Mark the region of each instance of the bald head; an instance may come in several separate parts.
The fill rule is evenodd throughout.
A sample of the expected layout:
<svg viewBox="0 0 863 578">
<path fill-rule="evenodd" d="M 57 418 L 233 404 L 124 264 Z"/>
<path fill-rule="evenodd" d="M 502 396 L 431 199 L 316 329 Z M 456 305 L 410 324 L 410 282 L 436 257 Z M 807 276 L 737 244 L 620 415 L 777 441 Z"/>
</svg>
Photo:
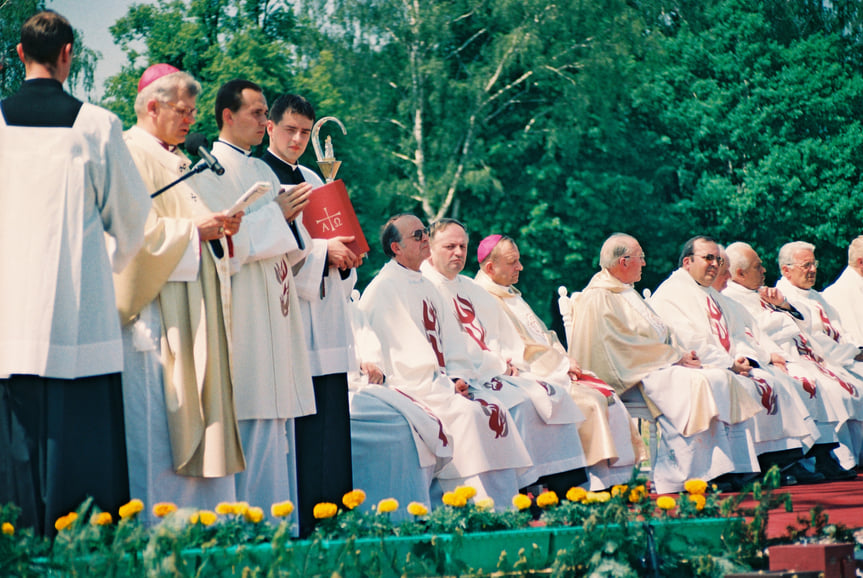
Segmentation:
<svg viewBox="0 0 863 578">
<path fill-rule="evenodd" d="M 636 239 L 628 234 L 620 233 L 615 233 L 604 242 L 600 251 L 600 266 L 621 282 L 627 284 L 633 284 L 641 279 L 643 267 L 646 263 L 644 253 Z"/>
</svg>

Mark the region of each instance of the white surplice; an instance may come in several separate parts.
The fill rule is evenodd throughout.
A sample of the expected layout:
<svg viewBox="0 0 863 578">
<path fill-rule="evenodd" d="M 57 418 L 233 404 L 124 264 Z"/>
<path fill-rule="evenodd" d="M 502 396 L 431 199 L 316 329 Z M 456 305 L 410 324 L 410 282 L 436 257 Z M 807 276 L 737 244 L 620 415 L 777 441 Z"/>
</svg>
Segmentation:
<svg viewBox="0 0 863 578">
<path fill-rule="evenodd" d="M 292 267 L 300 263 L 309 249 L 301 250 L 275 199 L 280 189 L 278 178 L 264 162 L 221 140 L 214 143 L 212 152 L 226 170 L 221 176 L 205 171 L 199 190 L 207 205 L 216 212 L 227 209 L 256 182 L 263 181 L 271 184 L 271 190 L 256 201 L 247 209 L 238 234 L 232 237 L 231 249 L 233 308 L 232 321 L 235 401 L 247 463 L 247 471 L 237 475 L 238 498 L 263 507 L 291 497 L 287 458 L 288 442 L 286 431 L 287 419 L 315 413 L 314 395 Z M 252 443 L 268 451 L 255 452 Z"/>
</svg>

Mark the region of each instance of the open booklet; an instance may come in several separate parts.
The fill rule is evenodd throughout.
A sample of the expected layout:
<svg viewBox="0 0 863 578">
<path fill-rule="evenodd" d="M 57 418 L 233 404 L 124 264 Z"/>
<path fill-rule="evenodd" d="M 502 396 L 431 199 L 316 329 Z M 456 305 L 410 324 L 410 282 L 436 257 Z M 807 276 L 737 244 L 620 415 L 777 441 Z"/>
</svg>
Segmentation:
<svg viewBox="0 0 863 578">
<path fill-rule="evenodd" d="M 272 186 L 269 182 L 262 181 L 258 181 L 251 187 L 235 202 L 233 206 L 224 212 L 225 215 L 229 217 L 233 216 L 247 209 L 252 203 L 271 190 Z"/>
</svg>

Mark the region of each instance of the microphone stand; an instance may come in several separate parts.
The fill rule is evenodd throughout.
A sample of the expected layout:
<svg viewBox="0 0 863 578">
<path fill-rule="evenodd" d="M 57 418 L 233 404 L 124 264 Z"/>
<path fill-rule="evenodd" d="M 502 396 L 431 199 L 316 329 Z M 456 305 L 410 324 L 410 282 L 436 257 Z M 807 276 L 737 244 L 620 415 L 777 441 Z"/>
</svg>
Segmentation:
<svg viewBox="0 0 863 578">
<path fill-rule="evenodd" d="M 161 188 L 150 195 L 151 198 L 154 198 L 186 179 L 196 174 L 200 173 L 209 168 L 208 164 L 202 162 L 191 168 L 188 172 L 177 179 Z"/>
<path fill-rule="evenodd" d="M 199 164 L 193 167 L 186 173 L 180 177 L 151 194 L 150 197 L 154 198 L 181 182 L 185 180 L 210 168 L 209 165 L 204 162 L 200 162 Z M 209 242 L 216 258 L 221 259 L 224 255 L 224 251 L 221 244 L 216 240 L 210 240 Z"/>
</svg>

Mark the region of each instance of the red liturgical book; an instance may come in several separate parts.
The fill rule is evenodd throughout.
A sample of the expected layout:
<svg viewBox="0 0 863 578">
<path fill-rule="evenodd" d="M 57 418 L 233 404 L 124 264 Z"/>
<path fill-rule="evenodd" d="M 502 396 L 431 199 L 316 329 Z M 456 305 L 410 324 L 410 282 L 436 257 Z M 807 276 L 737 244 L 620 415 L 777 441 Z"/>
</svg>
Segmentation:
<svg viewBox="0 0 863 578">
<path fill-rule="evenodd" d="M 339 179 L 335 181 L 314 189 L 310 197 L 310 201 L 303 211 L 303 223 L 312 238 L 327 239 L 338 236 L 354 236 L 355 240 L 347 245 L 356 255 L 363 255 L 368 253 L 370 249 L 361 228 L 343 181 Z"/>
</svg>

